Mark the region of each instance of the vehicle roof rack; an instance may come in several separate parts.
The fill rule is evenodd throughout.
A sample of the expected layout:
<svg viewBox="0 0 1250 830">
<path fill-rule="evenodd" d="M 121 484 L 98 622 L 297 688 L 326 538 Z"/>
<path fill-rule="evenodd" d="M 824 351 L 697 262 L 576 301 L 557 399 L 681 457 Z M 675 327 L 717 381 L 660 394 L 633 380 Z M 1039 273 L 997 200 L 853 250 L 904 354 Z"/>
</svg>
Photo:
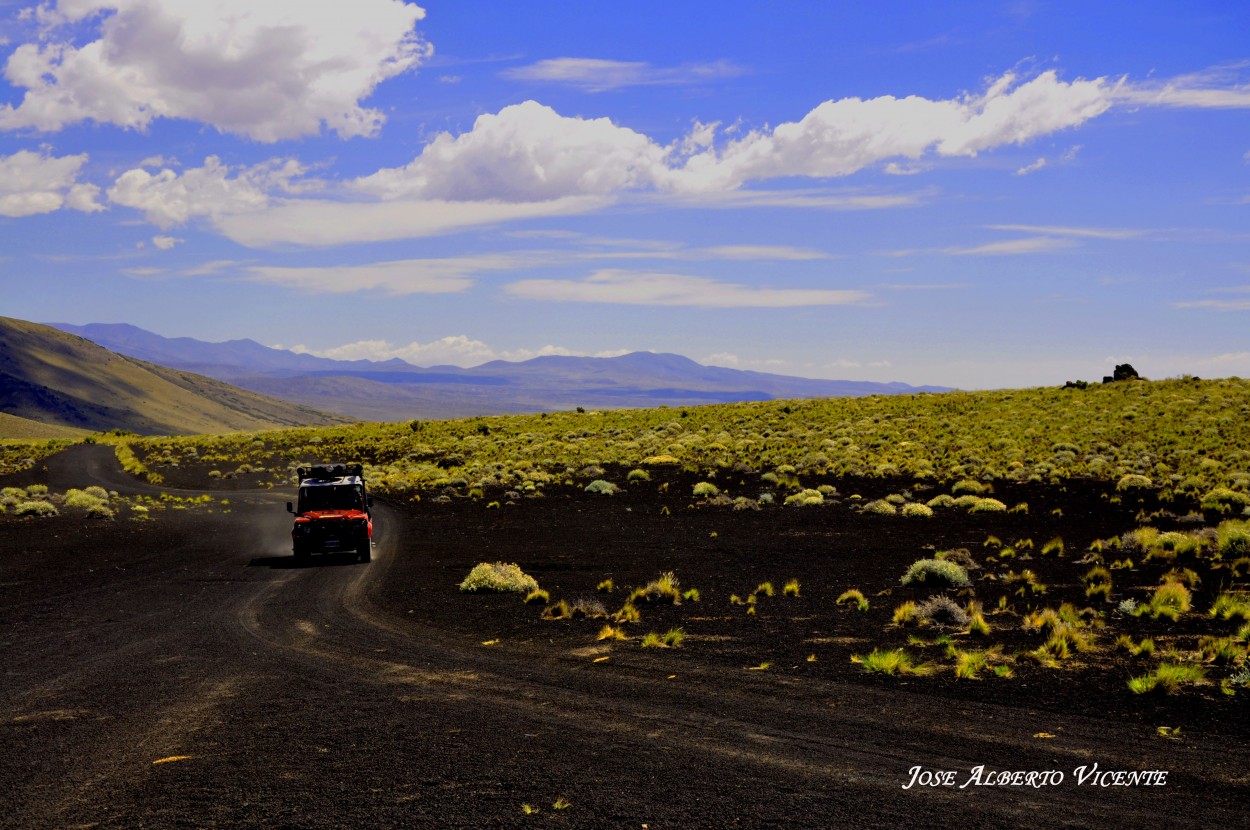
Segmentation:
<svg viewBox="0 0 1250 830">
<path fill-rule="evenodd" d="M 308 467 L 297 467 L 297 475 L 300 480 L 310 479 L 323 481 L 350 476 L 363 476 L 363 464 L 357 463 L 350 464 L 338 463 L 331 464 L 319 464 Z"/>
</svg>

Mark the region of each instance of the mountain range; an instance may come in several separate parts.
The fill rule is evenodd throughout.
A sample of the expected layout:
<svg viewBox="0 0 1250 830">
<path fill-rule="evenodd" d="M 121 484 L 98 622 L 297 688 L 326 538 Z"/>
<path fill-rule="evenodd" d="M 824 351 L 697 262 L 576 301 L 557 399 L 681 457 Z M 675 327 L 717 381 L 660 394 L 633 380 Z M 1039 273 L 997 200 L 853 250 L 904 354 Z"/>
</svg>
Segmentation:
<svg viewBox="0 0 1250 830">
<path fill-rule="evenodd" d="M 120 354 L 179 370 L 205 375 L 266 396 L 357 419 L 389 421 L 588 408 L 621 408 L 688 405 L 788 398 L 834 397 L 948 391 L 941 387 L 857 381 L 820 380 L 702 365 L 681 355 L 639 352 L 609 358 L 548 356 L 518 362 L 494 361 L 470 368 L 451 366 L 419 367 L 398 359 L 341 361 L 272 348 L 248 339 L 212 343 L 184 337 L 167 338 L 128 324 L 49 325 L 84 338 Z"/>
<path fill-rule="evenodd" d="M 143 434 L 170 434 L 258 430 L 300 425 L 326 425 L 346 422 L 350 419 L 268 397 L 209 377 L 124 356 L 81 337 L 40 324 L 0 317 L 0 416 L 0 434 L 9 437 L 50 438 L 72 436 L 80 430 L 103 431 L 120 428 Z"/>
</svg>

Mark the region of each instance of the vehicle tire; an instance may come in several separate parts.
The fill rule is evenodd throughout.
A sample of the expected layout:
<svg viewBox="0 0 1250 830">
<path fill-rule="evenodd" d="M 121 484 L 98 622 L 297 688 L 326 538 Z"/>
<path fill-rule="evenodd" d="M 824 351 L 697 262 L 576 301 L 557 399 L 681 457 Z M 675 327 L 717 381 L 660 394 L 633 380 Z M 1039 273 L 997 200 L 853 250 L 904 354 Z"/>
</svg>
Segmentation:
<svg viewBox="0 0 1250 830">
<path fill-rule="evenodd" d="M 299 549 L 294 549 L 294 557 L 297 564 L 304 565 L 308 564 L 311 558 L 310 554 L 307 550 Z"/>
<path fill-rule="evenodd" d="M 358 558 L 361 563 L 367 563 L 371 562 L 371 545 L 367 541 L 358 551 Z"/>
</svg>

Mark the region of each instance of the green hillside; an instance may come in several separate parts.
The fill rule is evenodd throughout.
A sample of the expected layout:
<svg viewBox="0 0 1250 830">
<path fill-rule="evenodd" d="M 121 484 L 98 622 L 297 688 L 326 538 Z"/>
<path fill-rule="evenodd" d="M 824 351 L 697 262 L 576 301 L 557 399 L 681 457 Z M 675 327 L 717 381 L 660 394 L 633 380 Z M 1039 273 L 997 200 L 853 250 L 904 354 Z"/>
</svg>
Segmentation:
<svg viewBox="0 0 1250 830">
<path fill-rule="evenodd" d="M 123 429 L 145 434 L 215 433 L 309 425 L 316 426 L 347 422 L 345 418 L 267 397 L 191 373 L 172 370 L 118 355 L 82 338 L 42 325 L 0 317 L 0 413 L 49 426 L 95 431 Z"/>
</svg>

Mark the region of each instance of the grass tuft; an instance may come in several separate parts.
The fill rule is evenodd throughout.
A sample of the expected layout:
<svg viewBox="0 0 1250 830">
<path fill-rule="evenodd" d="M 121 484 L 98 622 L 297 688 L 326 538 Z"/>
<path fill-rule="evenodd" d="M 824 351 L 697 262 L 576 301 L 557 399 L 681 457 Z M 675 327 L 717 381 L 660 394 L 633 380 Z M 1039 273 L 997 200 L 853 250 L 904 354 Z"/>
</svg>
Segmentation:
<svg viewBox="0 0 1250 830">
<path fill-rule="evenodd" d="M 474 567 L 458 588 L 464 592 L 513 592 L 526 594 L 539 588 L 537 581 L 532 577 L 524 573 L 518 565 L 511 563 L 487 563 L 483 562 Z"/>
</svg>

